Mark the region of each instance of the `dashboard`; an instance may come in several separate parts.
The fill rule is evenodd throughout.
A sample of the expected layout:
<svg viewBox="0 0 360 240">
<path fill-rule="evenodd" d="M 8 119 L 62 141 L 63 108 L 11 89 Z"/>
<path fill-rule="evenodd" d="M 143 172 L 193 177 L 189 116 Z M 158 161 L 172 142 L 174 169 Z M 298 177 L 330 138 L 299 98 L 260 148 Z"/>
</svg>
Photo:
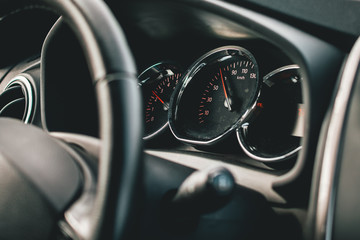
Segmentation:
<svg viewBox="0 0 360 240">
<path fill-rule="evenodd" d="M 189 148 L 194 151 L 214 155 L 223 153 L 235 162 L 254 165 L 268 170 L 275 166 L 283 171 L 293 164 L 299 150 L 303 124 L 303 110 L 299 66 L 293 61 L 279 48 L 271 43 L 260 38 L 241 26 L 208 13 L 202 13 L 197 16 L 197 24 L 187 26 L 186 32 L 176 33 L 170 36 L 172 44 L 169 49 L 146 33 L 140 38 L 130 42 L 135 51 L 139 51 L 140 83 L 144 97 L 145 127 L 145 140 L 150 149 L 162 150 L 168 148 L 176 149 Z M 151 27 L 159 22 L 164 24 L 161 18 L 164 14 L 154 10 L 156 16 L 146 16 L 152 20 Z M 273 152 L 266 148 L 267 142 L 279 147 Z M 139 27 L 136 22 L 132 22 L 131 28 Z M 274 132 L 281 124 L 283 131 Z M 207 26 L 210 18 L 214 25 Z M 145 45 L 146 49 L 137 50 Z M 176 16 L 170 20 L 176 22 Z M 186 11 L 179 8 L 177 12 Z M 226 98 L 225 94 L 234 96 Z M 196 16 L 190 14 L 190 19 Z M 290 83 L 292 78 L 296 83 Z M 166 35 L 166 26 L 163 30 Z"/>
<path fill-rule="evenodd" d="M 280 239 L 313 239 L 315 220 L 322 154 L 326 131 L 343 69 L 357 36 L 354 24 L 342 31 L 338 23 L 331 28 L 327 22 L 312 14 L 313 9 L 302 9 L 305 14 L 300 16 L 290 7 L 298 4 L 291 0 L 283 10 L 281 0 L 270 6 L 265 2 L 254 0 L 237 3 L 230 1 L 127 1 L 120 3 L 109 0 L 107 4 L 123 29 L 137 66 L 137 88 L 141 92 L 143 116 L 137 116 L 143 121 L 144 131 L 143 138 L 145 165 L 147 158 L 158 158 L 170 165 L 168 174 L 156 169 L 156 174 L 144 174 L 145 188 L 152 188 L 146 194 L 146 222 L 163 201 L 164 197 L 183 177 L 181 169 L 176 173 L 177 165 L 192 170 L 202 170 L 220 166 L 226 167 L 232 174 L 238 187 L 248 189 L 260 194 L 266 204 L 288 230 L 283 230 Z M 0 116 L 16 118 L 52 134 L 69 133 L 99 138 L 99 102 L 94 89 L 83 49 L 76 37 L 77 33 L 61 18 L 54 14 L 37 10 L 29 10 L 19 16 L 15 14 L 0 22 L 0 30 L 7 33 L 0 43 L 4 61 L 0 59 Z M 170 236 L 162 232 L 160 224 L 155 221 L 143 229 L 162 239 Z M 20 43 L 18 30 L 28 37 L 25 46 Z M 125 102 L 130 110 L 133 102 Z M 261 217 L 261 213 L 255 213 L 255 217 Z"/>
<path fill-rule="evenodd" d="M 145 131 L 144 141 L 149 150 L 161 154 L 171 151 L 212 156 L 222 162 L 227 162 L 254 167 L 263 171 L 270 171 L 274 174 L 289 171 L 294 164 L 301 148 L 301 139 L 304 131 L 305 111 L 302 94 L 302 77 L 300 66 L 278 47 L 270 42 L 260 38 L 242 27 L 229 23 L 224 19 L 211 16 L 212 21 L 219 22 L 219 29 L 202 28 L 209 16 L 205 13 L 203 21 L 198 21 L 196 25 L 189 25 L 187 29 L 188 33 L 167 33 L 163 28 L 164 34 L 170 34 L 171 45 L 165 44 L 145 31 L 139 36 L 139 28 L 145 26 L 133 26 L 137 22 L 131 21 L 127 27 L 132 30 L 127 35 L 137 61 L 139 73 L 139 88 L 143 95 L 143 106 Z M 63 76 L 59 69 L 54 71 L 51 63 L 56 61 L 48 61 L 50 78 L 59 79 L 45 85 L 49 93 L 46 97 L 47 126 L 50 131 L 76 132 L 96 136 L 97 123 L 96 108 L 87 109 L 83 97 L 73 101 L 79 91 L 87 93 L 89 99 L 96 105 L 95 97 L 91 93 L 91 87 L 85 77 L 79 84 L 73 84 L 79 76 L 86 76 L 86 67 L 71 69 L 74 64 L 81 61 L 81 52 L 71 51 L 72 59 L 68 59 L 70 52 L 64 51 L 64 43 L 74 45 L 72 49 L 79 49 L 66 26 L 54 33 L 46 48 L 50 59 L 54 56 L 58 59 L 67 59 L 67 69 L 73 72 L 73 76 Z M 68 103 L 61 98 L 59 89 L 65 89 L 71 81 L 72 88 L 69 93 L 72 100 Z M 157 19 L 164 14 L 155 9 L 156 18 L 151 20 L 164 24 L 164 19 Z M 55 70 L 60 67 L 54 65 Z"/>
</svg>

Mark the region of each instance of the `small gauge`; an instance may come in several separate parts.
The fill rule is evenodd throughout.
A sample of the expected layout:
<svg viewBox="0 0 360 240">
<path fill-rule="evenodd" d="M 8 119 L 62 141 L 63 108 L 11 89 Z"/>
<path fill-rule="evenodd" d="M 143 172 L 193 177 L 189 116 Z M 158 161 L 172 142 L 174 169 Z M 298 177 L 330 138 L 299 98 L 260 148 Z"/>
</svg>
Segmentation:
<svg viewBox="0 0 360 240">
<path fill-rule="evenodd" d="M 140 74 L 139 78 L 143 96 L 143 102 L 145 118 L 145 134 L 144 139 L 149 139 L 157 135 L 168 127 L 168 114 L 170 98 L 176 86 L 180 80 L 182 73 L 179 66 L 171 63 L 166 63 L 164 62 L 153 65 Z"/>
<path fill-rule="evenodd" d="M 243 48 L 235 46 L 226 46 L 214 50 L 206 54 L 193 64 L 184 76 L 181 86 L 178 86 L 174 94 L 171 104 L 172 111 L 169 114 L 170 127 L 176 138 L 184 142 L 197 145 L 209 145 L 214 144 L 236 128 L 239 124 L 249 113 L 254 106 L 260 90 L 258 71 L 258 67 L 254 57 L 249 51 Z"/>
<path fill-rule="evenodd" d="M 257 103 L 257 107 L 252 117 L 245 122 L 237 131 L 237 135 L 240 145 L 246 154 L 254 159 L 265 162 L 270 162 L 286 160 L 294 156 L 301 148 L 300 143 L 303 136 L 305 118 L 304 120 L 305 109 L 302 100 L 301 78 L 299 72 L 299 67 L 296 65 L 289 65 L 275 70 L 264 77 L 261 95 Z"/>
</svg>

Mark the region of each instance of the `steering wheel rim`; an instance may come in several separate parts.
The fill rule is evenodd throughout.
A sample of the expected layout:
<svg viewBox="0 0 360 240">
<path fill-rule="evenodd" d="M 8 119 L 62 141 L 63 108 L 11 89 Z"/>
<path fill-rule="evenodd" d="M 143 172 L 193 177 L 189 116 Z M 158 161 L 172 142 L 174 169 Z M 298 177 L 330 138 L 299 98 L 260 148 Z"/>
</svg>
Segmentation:
<svg viewBox="0 0 360 240">
<path fill-rule="evenodd" d="M 86 236 L 80 236 L 88 239 L 125 239 L 130 229 L 131 215 L 139 189 L 142 153 L 142 124 L 140 116 L 141 112 L 141 104 L 140 95 L 137 85 L 135 64 L 121 28 L 106 5 L 101 0 L 61 0 L 57 1 L 51 0 L 17 0 L 15 1 L 3 1 L 0 15 L 5 16 L 26 9 L 45 9 L 55 12 L 63 18 L 73 30 L 83 49 L 96 91 L 99 113 L 99 124 L 101 145 L 100 150 L 97 191 L 94 207 L 90 217 L 91 223 Z"/>
</svg>

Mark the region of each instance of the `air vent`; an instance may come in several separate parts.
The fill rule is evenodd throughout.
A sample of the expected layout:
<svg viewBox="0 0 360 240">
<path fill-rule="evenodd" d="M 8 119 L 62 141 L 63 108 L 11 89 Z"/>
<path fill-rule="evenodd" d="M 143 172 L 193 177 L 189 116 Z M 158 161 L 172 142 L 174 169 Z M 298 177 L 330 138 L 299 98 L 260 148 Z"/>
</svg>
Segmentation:
<svg viewBox="0 0 360 240">
<path fill-rule="evenodd" d="M 17 76 L 8 83 L 3 92 L 0 96 L 0 117 L 7 117 L 19 119 L 28 124 L 31 120 L 32 115 L 34 106 L 34 101 L 33 103 L 34 98 L 32 86 L 29 80 L 24 76 Z"/>
</svg>

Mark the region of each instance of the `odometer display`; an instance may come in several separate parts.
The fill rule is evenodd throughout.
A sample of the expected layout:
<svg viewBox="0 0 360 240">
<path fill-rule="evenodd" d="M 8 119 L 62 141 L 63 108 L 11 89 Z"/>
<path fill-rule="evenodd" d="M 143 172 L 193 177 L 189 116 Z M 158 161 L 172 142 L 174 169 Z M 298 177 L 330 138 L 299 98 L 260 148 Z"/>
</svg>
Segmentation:
<svg viewBox="0 0 360 240">
<path fill-rule="evenodd" d="M 231 46 L 217 49 L 210 52 L 198 60 L 188 71 L 181 86 L 176 93 L 178 97 L 171 103 L 177 105 L 172 107 L 175 110 L 170 114 L 171 120 L 171 127 L 176 136 L 182 140 L 205 144 L 213 142 L 225 135 L 236 127 L 248 114 L 255 104 L 259 93 L 259 86 L 258 67 L 254 57 L 245 49 Z"/>
</svg>

